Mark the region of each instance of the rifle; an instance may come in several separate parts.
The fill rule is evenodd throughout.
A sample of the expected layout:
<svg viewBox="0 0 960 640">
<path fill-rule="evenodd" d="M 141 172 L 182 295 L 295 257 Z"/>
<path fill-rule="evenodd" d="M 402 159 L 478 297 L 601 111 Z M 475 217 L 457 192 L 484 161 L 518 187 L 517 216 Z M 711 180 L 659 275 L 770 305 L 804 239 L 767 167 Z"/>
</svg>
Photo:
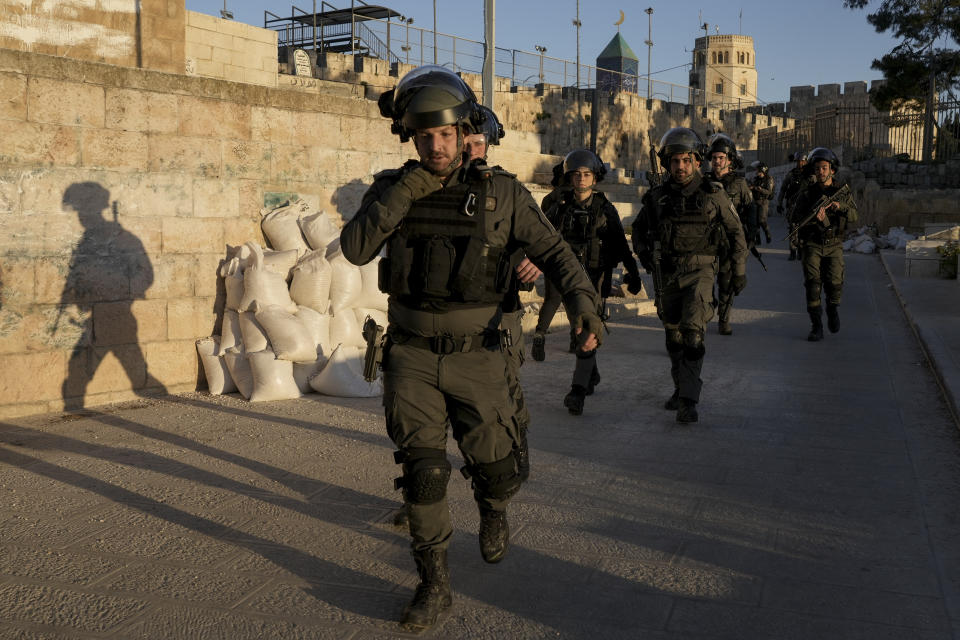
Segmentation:
<svg viewBox="0 0 960 640">
<path fill-rule="evenodd" d="M 647 173 L 647 180 L 651 188 L 662 186 L 663 178 L 660 172 L 657 171 L 659 163 L 655 145 L 651 144 L 649 151 L 649 157 L 651 165 L 651 169 Z"/>
<path fill-rule="evenodd" d="M 750 247 L 750 253 L 759 261 L 765 272 L 768 270 L 759 251 L 755 245 Z"/>
<path fill-rule="evenodd" d="M 366 349 L 364 359 L 363 377 L 366 381 L 371 382 L 375 381 L 377 377 L 377 371 L 380 367 L 382 363 L 383 349 L 385 338 L 384 331 L 384 327 L 380 326 L 376 322 L 371 316 L 367 316 L 363 325 L 362 334 L 366 342 Z"/>
<path fill-rule="evenodd" d="M 829 205 L 834 202 L 838 202 L 842 197 L 848 195 L 850 191 L 848 184 L 844 184 L 832 196 L 822 195 L 813 206 L 811 213 L 798 223 L 790 233 L 782 240 L 789 240 L 799 232 L 799 230 L 811 222 L 817 215 L 820 209 Z"/>
</svg>

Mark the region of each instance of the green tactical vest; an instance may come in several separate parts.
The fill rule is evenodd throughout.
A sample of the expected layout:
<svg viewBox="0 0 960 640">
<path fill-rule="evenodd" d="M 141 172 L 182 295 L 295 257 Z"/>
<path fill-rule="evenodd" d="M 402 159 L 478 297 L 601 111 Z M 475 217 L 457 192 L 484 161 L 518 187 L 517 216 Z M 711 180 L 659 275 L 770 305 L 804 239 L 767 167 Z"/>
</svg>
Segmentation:
<svg viewBox="0 0 960 640">
<path fill-rule="evenodd" d="M 571 247 L 581 264 L 588 269 L 596 269 L 600 267 L 602 255 L 601 240 L 599 236 L 599 226 L 604 200 L 599 194 L 595 192 L 589 208 L 584 208 L 574 200 L 571 195 L 560 204 L 557 218 L 558 230 L 563 238 Z"/>
<path fill-rule="evenodd" d="M 679 257 L 685 255 L 699 255 L 716 256 L 722 240 L 722 233 L 716 220 L 705 210 L 706 194 L 712 193 L 714 189 L 708 181 L 704 180 L 694 194 L 686 198 L 678 192 L 668 189 L 663 190 L 665 194 L 658 199 L 658 233 L 662 246 L 667 254 L 673 257 Z"/>
</svg>

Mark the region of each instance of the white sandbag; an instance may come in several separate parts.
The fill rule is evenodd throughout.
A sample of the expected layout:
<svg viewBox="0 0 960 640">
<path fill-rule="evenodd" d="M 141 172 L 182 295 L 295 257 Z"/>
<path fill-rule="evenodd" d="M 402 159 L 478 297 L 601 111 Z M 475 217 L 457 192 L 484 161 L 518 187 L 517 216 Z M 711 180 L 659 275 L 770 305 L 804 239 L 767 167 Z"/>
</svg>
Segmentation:
<svg viewBox="0 0 960 640">
<path fill-rule="evenodd" d="M 329 310 L 336 314 L 342 310 L 355 306 L 355 302 L 358 298 L 362 289 L 362 280 L 359 268 L 348 261 L 339 249 L 331 255 L 328 251 L 327 256 L 331 269 L 330 302 Z"/>
<path fill-rule="evenodd" d="M 234 254 L 232 255 L 228 255 L 228 258 L 222 262 L 219 268 L 218 273 L 221 277 L 225 277 L 229 275 L 234 275 L 238 273 L 242 273 L 243 266 L 238 254 L 242 249 L 239 247 L 230 249 L 227 254 Z"/>
<path fill-rule="evenodd" d="M 264 264 L 265 268 L 283 276 L 285 280 L 289 282 L 292 275 L 292 271 L 298 260 L 300 254 L 295 250 L 289 250 L 285 251 L 264 251 Z"/>
<path fill-rule="evenodd" d="M 381 259 L 378 255 L 370 262 L 365 265 L 358 267 L 361 274 L 361 291 L 351 306 L 358 307 L 371 308 L 386 311 L 387 309 L 388 296 L 379 290 L 378 283 L 378 276 L 379 264 Z"/>
<path fill-rule="evenodd" d="M 364 380 L 362 373 L 363 369 L 363 353 L 357 347 L 347 347 L 340 345 L 333 353 L 324 367 L 309 380 L 309 384 L 315 391 L 327 395 L 345 397 L 374 397 L 383 393 L 382 378 L 371 383 Z"/>
<path fill-rule="evenodd" d="M 299 389 L 302 394 L 312 393 L 314 391 L 310 385 L 309 380 L 318 373 L 327 364 L 327 358 L 319 355 L 316 361 L 310 362 L 293 362 L 293 377 Z"/>
<path fill-rule="evenodd" d="M 235 311 L 239 310 L 241 305 L 244 291 L 244 279 L 242 272 L 228 275 L 224 277 L 225 297 L 225 308 L 230 309 Z"/>
<path fill-rule="evenodd" d="M 239 315 L 237 311 L 230 309 L 225 309 L 221 329 L 221 335 L 218 348 L 216 355 L 221 356 L 230 349 L 236 349 L 243 350 L 242 335 L 239 323 Z"/>
<path fill-rule="evenodd" d="M 386 329 L 388 321 L 387 318 L 387 313 L 378 309 L 364 308 L 356 308 L 353 309 L 359 325 L 362 331 L 363 324 L 368 316 L 373 318 L 378 325 Z"/>
<path fill-rule="evenodd" d="M 362 335 L 362 321 L 357 321 L 357 316 L 353 309 L 344 309 L 339 312 L 334 314 L 330 321 L 330 344 L 335 345 L 359 347 L 365 347 L 366 345 Z"/>
<path fill-rule="evenodd" d="M 255 315 L 257 321 L 263 328 L 269 340 L 272 349 L 278 359 L 292 361 L 311 361 L 316 359 L 316 352 L 317 346 L 310 332 L 297 316 L 276 305 L 266 305 L 259 308 Z"/>
<path fill-rule="evenodd" d="M 332 276 L 332 268 L 325 258 L 322 251 L 315 251 L 305 255 L 293 270 L 293 278 L 290 288 L 290 296 L 295 303 L 301 306 L 309 307 L 321 313 L 326 313 L 329 307 Z"/>
<path fill-rule="evenodd" d="M 209 392 L 214 395 L 219 395 L 234 392 L 237 388 L 230 374 L 223 357 L 215 355 L 219 352 L 219 342 L 220 336 L 215 335 L 208 338 L 203 338 L 196 341 L 196 346 L 203 368 Z"/>
<path fill-rule="evenodd" d="M 244 350 L 250 352 L 255 352 L 264 350 L 270 348 L 269 339 L 264 329 L 256 319 L 255 315 L 255 311 L 245 311 L 239 313 L 239 325 L 241 333 Z M 259 303 L 254 303 L 254 310 L 258 309 Z"/>
<path fill-rule="evenodd" d="M 265 268 L 263 249 L 254 243 L 248 243 L 253 252 L 249 263 L 244 270 L 244 293 L 239 306 L 240 311 L 250 311 L 254 302 L 258 301 L 263 305 L 278 305 L 288 310 L 292 313 L 296 311 L 296 306 L 290 298 L 289 291 L 284 277 Z"/>
<path fill-rule="evenodd" d="M 299 398 L 301 393 L 293 377 L 293 365 L 291 361 L 277 359 L 272 351 L 267 350 L 247 354 L 253 381 L 253 388 L 249 401 L 255 402 L 281 400 Z"/>
<path fill-rule="evenodd" d="M 328 356 L 336 345 L 330 345 L 330 315 L 320 313 L 310 307 L 300 306 L 295 314 L 309 331 L 314 343 L 321 348 L 321 352 L 324 356 Z"/>
<path fill-rule="evenodd" d="M 223 356 L 231 377 L 235 384 L 239 393 L 246 399 L 250 398 L 253 388 L 253 383 L 252 372 L 248 361 L 243 352 L 235 349 L 226 352 Z"/>
<path fill-rule="evenodd" d="M 339 237 L 340 229 L 330 216 L 324 210 L 312 215 L 299 218 L 299 225 L 308 244 L 312 249 L 316 250 L 321 249 L 325 250 L 329 243 Z"/>
<path fill-rule="evenodd" d="M 298 254 L 302 254 L 309 249 L 303 237 L 298 222 L 299 217 L 305 212 L 303 201 L 298 201 L 277 208 L 264 214 L 261 227 L 272 249 L 279 251 L 296 250 Z"/>
</svg>

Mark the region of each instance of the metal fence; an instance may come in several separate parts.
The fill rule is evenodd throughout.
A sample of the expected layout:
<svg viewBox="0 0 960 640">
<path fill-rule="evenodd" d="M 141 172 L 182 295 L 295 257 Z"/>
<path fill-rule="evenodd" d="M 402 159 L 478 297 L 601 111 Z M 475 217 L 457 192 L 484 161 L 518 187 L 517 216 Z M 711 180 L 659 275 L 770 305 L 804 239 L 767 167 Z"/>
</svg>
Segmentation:
<svg viewBox="0 0 960 640">
<path fill-rule="evenodd" d="M 865 98 L 861 103 L 836 105 L 818 108 L 812 117 L 797 121 L 794 129 L 778 132 L 774 126 L 760 131 L 758 137 L 758 154 L 760 159 L 771 166 L 786 163 L 788 155 L 799 151 L 806 152 L 815 147 L 828 147 L 839 153 L 844 164 L 866 159 L 899 156 L 919 161 L 923 156 L 925 110 L 921 108 L 904 108 L 890 113 L 878 112 Z M 935 162 L 947 160 L 960 154 L 960 101 L 941 99 L 934 104 L 931 159 Z"/>
</svg>

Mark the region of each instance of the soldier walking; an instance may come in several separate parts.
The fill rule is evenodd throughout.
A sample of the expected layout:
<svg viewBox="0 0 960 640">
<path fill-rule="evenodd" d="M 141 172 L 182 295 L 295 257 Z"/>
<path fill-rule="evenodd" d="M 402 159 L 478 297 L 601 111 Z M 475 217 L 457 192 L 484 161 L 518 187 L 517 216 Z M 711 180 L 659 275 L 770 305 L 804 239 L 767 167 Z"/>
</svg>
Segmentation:
<svg viewBox="0 0 960 640">
<path fill-rule="evenodd" d="M 641 208 L 631 228 L 634 248 L 644 268 L 655 275 L 657 311 L 665 330 L 667 351 L 670 358 L 674 390 L 664 407 L 675 412 L 677 423 L 692 423 L 698 420 L 697 406 L 702 388 L 701 372 L 705 353 L 704 337 L 707 324 L 713 315 L 712 290 L 718 267 L 718 255 L 723 244 L 728 246 L 732 264 L 731 287 L 735 294 L 746 286 L 745 265 L 747 246 L 737 213 L 725 192 L 720 186 L 703 178 L 699 171 L 704 146 L 699 136 L 689 128 L 677 127 L 667 131 L 660 142 L 659 160 L 670 172 L 662 185 L 651 189 L 643 196 Z"/>
<path fill-rule="evenodd" d="M 807 162 L 807 154 L 800 152 L 790 155 L 790 160 L 795 160 L 796 166 L 790 170 L 784 179 L 780 189 L 778 199 L 777 212 L 784 215 L 789 219 L 789 215 L 792 210 L 795 201 L 806 181 L 804 168 Z M 790 243 L 789 261 L 798 260 L 800 256 L 799 248 L 796 243 L 796 237 L 794 234 Z"/>
<path fill-rule="evenodd" d="M 766 239 L 766 243 L 770 244 L 772 240 L 768 219 L 769 202 L 774 198 L 774 182 L 767 165 L 761 161 L 756 161 L 750 164 L 755 171 L 754 177 L 750 180 L 749 185 L 757 213 L 757 220 L 759 227 L 763 229 Z"/>
<path fill-rule="evenodd" d="M 380 288 L 389 295 L 387 339 L 383 363 L 386 430 L 397 448 L 395 461 L 402 464 L 402 475 L 395 484 L 403 490 L 419 583 L 399 622 L 406 630 L 421 631 L 434 625 L 439 615 L 452 604 L 446 553 L 453 531 L 445 494 L 451 468 L 445 452 L 448 424 L 462 454 L 480 514 L 479 542 L 483 560 L 494 564 L 505 557 L 509 541 L 506 507 L 521 484 L 516 453 L 520 437 L 507 382 L 506 361 L 502 354 L 501 306 L 511 281 L 510 258 L 518 248 L 539 265 L 563 293 L 571 322 L 578 330 L 584 351 L 598 347 L 602 325 L 596 313 L 595 292 L 571 250 L 542 214 L 527 190 L 510 174 L 478 162 L 464 163 L 464 132 L 468 125 L 475 130 L 485 118 L 472 91 L 455 73 L 433 64 L 415 69 L 379 99 L 381 113 L 392 121 L 392 130 L 403 141 L 412 138 L 420 160 L 377 175 L 362 200 L 360 209 L 341 231 L 342 252 L 353 264 L 367 264 L 386 246 L 386 255 L 380 262 Z"/>
</svg>

